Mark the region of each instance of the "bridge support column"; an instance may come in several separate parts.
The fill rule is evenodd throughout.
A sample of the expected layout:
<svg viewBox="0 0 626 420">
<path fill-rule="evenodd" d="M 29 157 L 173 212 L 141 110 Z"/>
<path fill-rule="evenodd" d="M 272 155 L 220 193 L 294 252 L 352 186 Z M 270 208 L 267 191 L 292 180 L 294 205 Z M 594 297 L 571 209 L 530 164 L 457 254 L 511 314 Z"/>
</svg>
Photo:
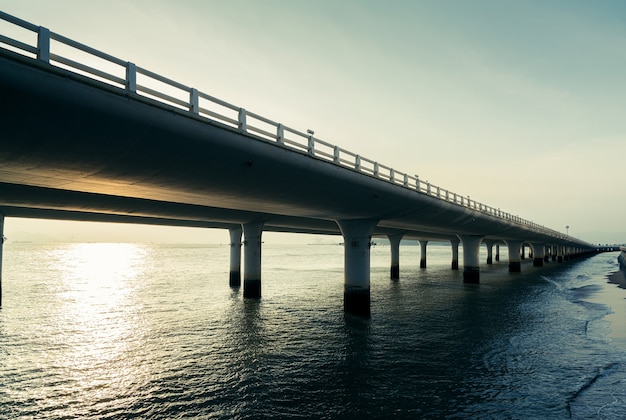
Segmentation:
<svg viewBox="0 0 626 420">
<path fill-rule="evenodd" d="M 244 285 L 243 298 L 261 298 L 261 250 L 262 244 L 261 240 L 263 224 L 262 222 L 253 222 L 244 224 L 243 223 L 244 243 Z"/>
<path fill-rule="evenodd" d="M 337 221 L 344 239 L 344 311 L 351 314 L 366 317 L 370 317 L 370 259 L 371 237 L 373 231 L 377 224 L 377 220 L 345 220 L 341 221 Z"/>
<path fill-rule="evenodd" d="M 229 285 L 233 288 L 239 288 L 241 285 L 241 247 L 242 227 L 229 229 L 230 239 L 230 264 Z"/>
<path fill-rule="evenodd" d="M 451 266 L 452 270 L 458 270 L 459 268 L 459 245 L 460 241 L 457 239 L 458 240 L 451 239 L 450 242 L 451 242 L 452 254 L 452 262 Z"/>
<path fill-rule="evenodd" d="M 487 250 L 487 259 L 486 263 L 489 265 L 493 264 L 493 248 L 494 242 L 490 241 L 486 242 L 485 243 Z"/>
<path fill-rule="evenodd" d="M 520 249 L 520 258 L 522 261 L 526 259 L 525 252 L 525 245 L 526 244 L 522 243 Z M 531 255 L 528 256 L 532 258 L 532 257 L 532 253 L 528 253 L 531 254 Z"/>
<path fill-rule="evenodd" d="M 420 268 L 426 268 L 427 265 L 426 260 L 426 250 L 427 248 L 428 240 L 419 240 L 420 248 Z"/>
<path fill-rule="evenodd" d="M 543 244 L 531 243 L 531 247 L 533 251 L 533 266 L 536 267 L 542 267 L 544 262 L 544 250 L 545 248 Z"/>
<path fill-rule="evenodd" d="M 495 261 L 498 262 L 500 261 L 500 245 L 498 244 L 496 244 L 496 248 Z"/>
<path fill-rule="evenodd" d="M 4 235 L 4 215 L 0 213 L 0 309 L 2 306 L 2 266 L 3 257 Z"/>
<path fill-rule="evenodd" d="M 560 244 L 557 248 L 557 262 L 562 263 L 563 261 L 563 248 Z"/>
<path fill-rule="evenodd" d="M 507 240 L 508 253 L 509 261 L 509 272 L 521 272 L 521 265 L 520 250 L 522 243 L 521 241 Z"/>
<path fill-rule="evenodd" d="M 391 252 L 391 260 L 390 277 L 392 280 L 396 280 L 400 278 L 399 273 L 399 261 L 400 257 L 399 256 L 400 244 L 403 234 L 396 234 L 392 235 L 387 235 L 390 242 Z"/>
<path fill-rule="evenodd" d="M 480 263 L 479 262 L 480 246 L 483 236 L 463 235 L 459 237 L 463 246 L 463 283 L 471 283 L 478 284 L 480 279 L 479 267 Z"/>
<path fill-rule="evenodd" d="M 555 262 L 557 260 L 558 248 L 557 246 L 553 245 L 552 244 L 551 251 L 551 257 L 553 262 Z"/>
</svg>

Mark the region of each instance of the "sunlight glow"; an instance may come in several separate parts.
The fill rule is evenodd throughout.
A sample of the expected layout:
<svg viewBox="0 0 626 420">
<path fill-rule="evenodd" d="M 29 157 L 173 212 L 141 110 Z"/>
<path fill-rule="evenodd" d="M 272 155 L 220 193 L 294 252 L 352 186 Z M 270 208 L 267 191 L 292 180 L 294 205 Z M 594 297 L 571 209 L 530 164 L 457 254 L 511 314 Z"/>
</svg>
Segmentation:
<svg viewBox="0 0 626 420">
<path fill-rule="evenodd" d="M 57 322 L 64 322 L 61 327 L 64 331 L 56 344 L 61 350 L 49 354 L 57 359 L 52 363 L 63 367 L 68 379 L 82 384 L 87 389 L 91 389 L 102 400 L 102 395 L 110 391 L 113 398 L 118 387 L 123 385 L 126 363 L 133 363 L 126 356 L 140 335 L 136 310 L 138 304 L 134 298 L 141 285 L 139 281 L 147 251 L 144 246 L 132 244 L 88 243 L 70 245 L 59 249 L 51 255 L 64 281 L 57 289 L 58 299 L 62 304 Z"/>
</svg>

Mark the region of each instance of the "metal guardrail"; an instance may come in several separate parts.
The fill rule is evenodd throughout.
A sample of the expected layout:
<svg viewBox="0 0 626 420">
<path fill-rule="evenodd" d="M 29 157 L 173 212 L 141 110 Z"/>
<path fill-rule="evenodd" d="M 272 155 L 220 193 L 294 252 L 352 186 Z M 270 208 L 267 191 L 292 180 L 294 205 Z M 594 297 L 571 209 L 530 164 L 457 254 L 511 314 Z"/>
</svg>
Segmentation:
<svg viewBox="0 0 626 420">
<path fill-rule="evenodd" d="M 312 131 L 302 132 L 249 111 L 138 66 L 90 47 L 8 14 L 0 10 L 0 19 L 36 34 L 36 46 L 0 34 L 0 44 L 7 45 L 10 50 L 51 65 L 65 69 L 120 88 L 130 93 L 156 100 L 162 104 L 180 109 L 195 115 L 224 125 L 261 140 L 272 142 L 278 145 L 390 183 L 434 198 L 508 221 L 559 239 L 574 239 L 567 235 L 471 199 L 421 180 L 418 176 L 409 175 L 317 138 Z M 68 47 L 78 55 L 87 54 L 86 62 L 99 61 L 102 68 L 73 59 L 52 51 L 53 47 L 60 49 Z"/>
</svg>

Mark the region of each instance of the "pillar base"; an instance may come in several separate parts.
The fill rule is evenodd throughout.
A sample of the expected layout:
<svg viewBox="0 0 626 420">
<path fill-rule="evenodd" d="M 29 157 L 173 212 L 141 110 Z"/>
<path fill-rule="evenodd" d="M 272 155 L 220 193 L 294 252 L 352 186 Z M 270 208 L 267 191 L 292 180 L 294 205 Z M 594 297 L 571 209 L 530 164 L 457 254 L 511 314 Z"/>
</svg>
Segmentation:
<svg viewBox="0 0 626 420">
<path fill-rule="evenodd" d="M 537 257 L 539 258 L 533 258 L 533 266 L 536 267 L 543 267 L 544 259 L 541 257 Z"/>
<path fill-rule="evenodd" d="M 261 280 L 256 280 L 244 279 L 244 285 L 243 298 L 255 298 L 257 299 L 261 297 Z"/>
<path fill-rule="evenodd" d="M 426 260 L 424 259 L 420 259 L 420 268 L 426 268 Z"/>
<path fill-rule="evenodd" d="M 557 259 L 556 255 L 552 255 L 552 260 L 553 262 L 557 260 Z"/>
<path fill-rule="evenodd" d="M 239 271 L 231 271 L 230 273 L 229 282 L 229 286 L 232 288 L 237 288 L 241 287 L 241 272 Z"/>
<path fill-rule="evenodd" d="M 487 257 L 487 259 L 486 263 L 489 264 L 493 264 L 493 258 L 491 257 Z"/>
<path fill-rule="evenodd" d="M 459 268 L 459 264 L 458 260 L 453 260 L 451 266 L 452 270 L 458 270 Z"/>
<path fill-rule="evenodd" d="M 478 284 L 480 279 L 479 267 L 468 266 L 464 266 L 463 277 L 463 282 L 466 283 L 474 284 Z"/>
<path fill-rule="evenodd" d="M 521 262 L 517 261 L 513 261 L 509 262 L 509 272 L 521 272 Z"/>
<path fill-rule="evenodd" d="M 391 279 L 396 280 L 400 278 L 400 273 L 399 264 L 395 264 L 391 266 L 390 275 Z"/>
<path fill-rule="evenodd" d="M 563 261 L 563 256 L 558 256 L 557 258 L 557 262 L 562 263 Z"/>
<path fill-rule="evenodd" d="M 344 311 L 353 315 L 365 317 L 370 317 L 370 289 L 361 290 L 363 289 L 358 290 L 353 289 L 349 290 L 344 290 Z"/>
</svg>

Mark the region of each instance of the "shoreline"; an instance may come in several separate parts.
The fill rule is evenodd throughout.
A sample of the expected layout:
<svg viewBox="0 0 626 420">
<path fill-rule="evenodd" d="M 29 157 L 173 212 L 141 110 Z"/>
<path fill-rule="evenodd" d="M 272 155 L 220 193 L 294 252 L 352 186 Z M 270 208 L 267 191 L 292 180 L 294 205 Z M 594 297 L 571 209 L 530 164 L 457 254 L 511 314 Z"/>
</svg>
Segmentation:
<svg viewBox="0 0 626 420">
<path fill-rule="evenodd" d="M 611 313 L 606 315 L 604 319 L 610 323 L 608 332 L 606 338 L 611 340 L 611 344 L 626 350 L 626 291 L 626 273 L 619 269 L 616 271 L 606 275 L 607 282 L 602 295 L 602 301 L 611 308 Z M 614 287 L 622 289 L 616 293 Z"/>
<path fill-rule="evenodd" d="M 609 283 L 617 285 L 619 288 L 626 289 L 626 276 L 623 270 L 617 270 L 617 271 L 608 275 L 607 276 L 608 281 Z"/>
</svg>

